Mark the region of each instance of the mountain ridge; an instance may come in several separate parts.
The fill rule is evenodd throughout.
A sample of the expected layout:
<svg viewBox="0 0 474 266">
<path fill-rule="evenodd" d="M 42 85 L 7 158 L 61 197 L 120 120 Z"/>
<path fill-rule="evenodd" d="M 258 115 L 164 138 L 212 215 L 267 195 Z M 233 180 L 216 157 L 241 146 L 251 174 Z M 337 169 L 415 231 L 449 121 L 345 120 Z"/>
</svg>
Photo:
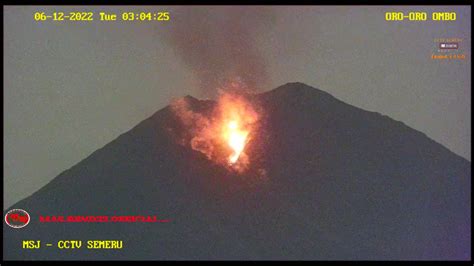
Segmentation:
<svg viewBox="0 0 474 266">
<path fill-rule="evenodd" d="M 261 127 L 246 149 L 253 168 L 266 169 L 267 176 L 230 173 L 225 168 L 208 161 L 203 154 L 175 142 L 184 129 L 170 107 L 163 108 L 61 174 L 32 195 L 14 204 L 11 208 L 25 208 L 32 217 L 31 225 L 14 232 L 4 224 L 4 235 L 14 243 L 35 237 L 44 241 L 62 239 L 67 236 L 111 239 L 119 237 L 128 241 L 123 252 L 108 251 L 92 253 L 86 249 L 71 253 L 54 250 L 20 250 L 18 246 L 4 245 L 5 259 L 76 259 L 86 256 L 95 259 L 366 259 L 470 259 L 470 163 L 420 132 L 386 116 L 348 105 L 328 93 L 297 82 L 285 84 L 275 89 L 254 96 L 251 100 L 262 109 Z M 38 215 L 55 215 L 157 214 L 171 219 L 173 223 L 160 225 L 118 224 L 40 224 L 35 220 Z M 182 99 L 193 102 L 200 111 L 210 111 L 215 103 L 189 96 Z"/>
</svg>

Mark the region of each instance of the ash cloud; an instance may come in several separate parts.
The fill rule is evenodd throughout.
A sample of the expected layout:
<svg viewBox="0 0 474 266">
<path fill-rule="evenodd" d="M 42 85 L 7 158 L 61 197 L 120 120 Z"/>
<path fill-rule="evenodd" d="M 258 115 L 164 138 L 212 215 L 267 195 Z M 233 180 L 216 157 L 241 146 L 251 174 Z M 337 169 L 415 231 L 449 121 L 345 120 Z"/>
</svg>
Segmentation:
<svg viewBox="0 0 474 266">
<path fill-rule="evenodd" d="M 271 29 L 275 18 L 273 9 L 266 7 L 235 7 L 205 7 L 195 8 L 181 7 L 170 10 L 171 18 L 163 34 L 167 43 L 172 46 L 177 55 L 193 73 L 197 79 L 199 88 L 204 96 L 215 98 L 221 90 L 243 91 L 247 93 L 255 92 L 264 86 L 268 80 L 267 69 L 265 59 L 256 41 L 257 37 Z"/>
<path fill-rule="evenodd" d="M 192 111 L 189 104 L 185 98 L 180 98 L 173 101 L 170 106 L 172 110 L 180 119 L 180 120 L 185 127 L 188 132 L 184 132 L 189 136 L 184 136 L 184 138 L 179 140 L 180 144 L 186 146 L 189 144 L 195 150 L 199 151 L 205 155 L 209 159 L 213 159 L 214 145 L 209 141 L 210 137 L 213 133 L 211 129 L 212 127 L 212 121 L 207 117 L 200 113 Z"/>
</svg>

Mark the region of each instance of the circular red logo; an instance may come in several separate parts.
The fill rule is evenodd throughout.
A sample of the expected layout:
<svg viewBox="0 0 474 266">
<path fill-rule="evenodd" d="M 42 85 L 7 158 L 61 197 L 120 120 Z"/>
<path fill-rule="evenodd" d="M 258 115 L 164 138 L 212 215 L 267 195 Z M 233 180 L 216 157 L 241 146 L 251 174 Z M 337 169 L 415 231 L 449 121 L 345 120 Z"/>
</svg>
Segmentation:
<svg viewBox="0 0 474 266">
<path fill-rule="evenodd" d="M 6 224 L 13 228 L 22 228 L 26 226 L 30 221 L 30 215 L 25 210 L 19 209 L 13 209 L 9 211 L 8 211 L 5 216 L 5 220 Z"/>
</svg>

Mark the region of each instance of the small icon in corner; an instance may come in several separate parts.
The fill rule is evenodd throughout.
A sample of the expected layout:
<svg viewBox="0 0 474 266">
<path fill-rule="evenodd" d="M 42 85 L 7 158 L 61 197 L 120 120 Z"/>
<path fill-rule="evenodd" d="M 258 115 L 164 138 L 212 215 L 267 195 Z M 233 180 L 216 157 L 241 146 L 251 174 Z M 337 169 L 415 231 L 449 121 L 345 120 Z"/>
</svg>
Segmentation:
<svg viewBox="0 0 474 266">
<path fill-rule="evenodd" d="M 30 220 L 30 215 L 25 210 L 19 209 L 13 209 L 9 211 L 8 211 L 5 216 L 5 220 L 6 224 L 13 228 L 19 229 L 24 227 L 29 224 Z"/>
<path fill-rule="evenodd" d="M 454 42 L 446 42 L 444 43 L 440 43 L 439 46 L 440 49 L 458 49 L 458 43 Z"/>
</svg>

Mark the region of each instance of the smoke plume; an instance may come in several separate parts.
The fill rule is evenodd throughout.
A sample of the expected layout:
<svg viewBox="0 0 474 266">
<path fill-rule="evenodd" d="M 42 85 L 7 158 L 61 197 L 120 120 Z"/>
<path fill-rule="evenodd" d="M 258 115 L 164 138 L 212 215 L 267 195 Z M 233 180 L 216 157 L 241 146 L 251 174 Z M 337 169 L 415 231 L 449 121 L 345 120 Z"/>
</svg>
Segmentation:
<svg viewBox="0 0 474 266">
<path fill-rule="evenodd" d="M 268 77 L 265 60 L 256 42 L 256 38 L 272 27 L 274 16 L 272 9 L 265 7 L 234 7 L 182 7 L 171 9 L 171 18 L 163 34 L 166 40 L 173 48 L 178 56 L 194 74 L 198 82 L 203 96 L 215 98 L 220 90 L 237 90 L 249 93 L 258 90 L 265 85 Z"/>
</svg>

